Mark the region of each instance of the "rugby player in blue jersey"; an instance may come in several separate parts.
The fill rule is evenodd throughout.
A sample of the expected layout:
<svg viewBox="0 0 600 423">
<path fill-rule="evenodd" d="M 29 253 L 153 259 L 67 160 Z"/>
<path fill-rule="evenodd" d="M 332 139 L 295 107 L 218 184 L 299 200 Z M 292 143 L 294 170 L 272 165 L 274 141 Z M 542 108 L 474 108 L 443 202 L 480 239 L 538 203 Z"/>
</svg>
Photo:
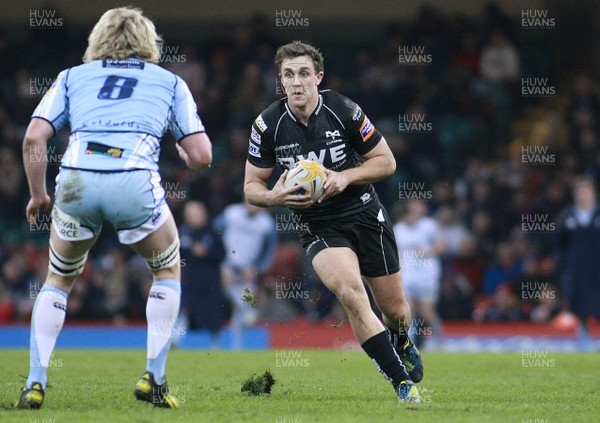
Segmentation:
<svg viewBox="0 0 600 423">
<path fill-rule="evenodd" d="M 29 376 L 15 407 L 29 409 L 41 408 L 44 399 L 49 361 L 65 319 L 68 295 L 77 277 L 83 270 L 90 249 L 99 235 L 104 220 L 109 221 L 116 230 L 121 243 L 129 245 L 145 259 L 153 275 L 146 311 L 148 326 L 146 370 L 134 388 L 135 397 L 159 407 L 176 408 L 180 403 L 169 391 L 165 377 L 165 368 L 172 330 L 178 314 L 180 302 L 180 274 L 179 241 L 176 225 L 165 199 L 158 168 L 161 138 L 168 129 L 176 139 L 179 155 L 192 170 L 201 170 L 211 164 L 212 148 L 188 87 L 181 78 L 158 66 L 162 41 L 153 24 L 139 9 L 117 8 L 105 12 L 91 32 L 82 65 L 62 71 L 35 110 L 23 140 L 23 157 L 31 197 L 26 210 L 28 221 L 34 222 L 39 212 L 51 207 L 51 199 L 46 190 L 46 142 L 66 125 L 70 126 L 71 134 L 56 183 L 50 238 L 50 257 L 47 278 L 37 297 L 31 319 Z"/>
</svg>

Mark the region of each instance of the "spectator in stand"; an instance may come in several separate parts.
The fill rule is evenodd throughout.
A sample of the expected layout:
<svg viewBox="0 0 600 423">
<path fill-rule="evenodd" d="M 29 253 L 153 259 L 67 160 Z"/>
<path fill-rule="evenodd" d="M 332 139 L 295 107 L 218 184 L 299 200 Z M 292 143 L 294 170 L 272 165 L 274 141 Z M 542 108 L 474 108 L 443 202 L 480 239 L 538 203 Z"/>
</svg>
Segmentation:
<svg viewBox="0 0 600 423">
<path fill-rule="evenodd" d="M 439 209 L 435 215 L 435 218 L 439 225 L 440 236 L 446 246 L 446 255 L 451 258 L 459 253 L 460 249 L 468 235 L 468 232 L 465 226 L 459 221 L 456 213 L 452 207 L 448 206 L 444 206 Z"/>
<path fill-rule="evenodd" d="M 469 293 L 472 292 L 477 295 L 481 294 L 485 269 L 485 263 L 481 258 L 477 241 L 473 235 L 467 233 L 463 239 L 456 254 L 448 263 L 448 270 L 454 275 L 461 278 L 460 284 L 465 283 L 468 287 L 461 287 L 461 291 Z"/>
<path fill-rule="evenodd" d="M 473 32 L 468 32 L 461 37 L 459 49 L 456 51 L 450 59 L 450 69 L 455 72 L 463 73 L 468 77 L 474 77 L 478 75 L 479 71 L 480 55 L 477 35 Z"/>
<path fill-rule="evenodd" d="M 509 41 L 505 34 L 498 30 L 491 32 L 490 43 L 483 48 L 480 60 L 480 74 L 483 79 L 485 95 L 489 102 L 489 106 L 495 111 L 489 116 L 491 133 L 487 136 L 495 143 L 501 144 L 506 142 L 504 135 L 509 129 L 509 120 L 519 102 L 515 102 L 517 84 L 520 72 L 519 57 L 516 49 Z"/>
<path fill-rule="evenodd" d="M 523 317 L 519 309 L 519 302 L 510 284 L 508 283 L 502 283 L 496 287 L 496 290 L 490 299 L 488 307 L 483 308 L 483 316 L 479 313 L 481 309 L 476 309 L 474 313 L 475 320 L 480 321 L 506 322 L 507 321 L 520 321 Z"/>
<path fill-rule="evenodd" d="M 498 244 L 494 262 L 487 266 L 484 277 L 483 290 L 484 294 L 491 296 L 497 293 L 497 290 L 500 285 L 507 283 L 521 275 L 523 266 L 521 261 L 515 255 L 511 244 L 505 242 Z"/>
<path fill-rule="evenodd" d="M 482 284 L 484 269 L 484 263 L 479 255 L 477 241 L 469 232 L 462 239 L 460 246 L 457 252 L 449 258 L 446 266 L 442 283 L 441 298 L 438 307 L 439 312 L 442 319 L 466 320 L 471 319 L 474 299 L 480 294 Z"/>
<path fill-rule="evenodd" d="M 508 39 L 505 34 L 498 30 L 491 33 L 489 42 L 482 50 L 480 61 L 480 72 L 482 77 L 489 82 L 498 83 L 509 85 L 514 84 L 519 76 L 519 61 L 518 52 Z"/>
<path fill-rule="evenodd" d="M 478 243 L 480 256 L 485 260 L 493 259 L 496 248 L 495 235 L 493 232 L 493 228 L 491 216 L 485 210 L 475 210 L 471 216 L 468 227 L 470 231 L 475 237 Z"/>
<path fill-rule="evenodd" d="M 16 307 L 17 317 L 22 318 L 27 317 L 31 311 L 30 301 L 29 280 L 28 270 L 25 255 L 14 253 L 3 263 L 1 268 L 0 279 L 4 284 L 6 290 L 12 300 L 12 302 Z"/>
<path fill-rule="evenodd" d="M 591 317 L 600 319 L 600 261 L 597 256 L 600 249 L 600 210 L 597 202 L 596 185 L 592 179 L 585 177 L 578 177 L 573 183 L 572 187 L 574 203 L 566 208 L 559 217 L 556 227 L 556 245 L 559 262 L 557 268 L 560 273 L 560 279 L 566 307 L 586 324 L 586 320 Z"/>
<path fill-rule="evenodd" d="M 580 131 L 584 128 L 598 128 L 598 120 L 600 117 L 600 98 L 593 88 L 592 81 L 589 76 L 581 74 L 575 79 L 573 93 L 567 111 L 567 121 L 570 127 L 572 143 L 577 139 Z M 577 144 L 572 144 L 573 148 L 577 150 Z"/>
</svg>

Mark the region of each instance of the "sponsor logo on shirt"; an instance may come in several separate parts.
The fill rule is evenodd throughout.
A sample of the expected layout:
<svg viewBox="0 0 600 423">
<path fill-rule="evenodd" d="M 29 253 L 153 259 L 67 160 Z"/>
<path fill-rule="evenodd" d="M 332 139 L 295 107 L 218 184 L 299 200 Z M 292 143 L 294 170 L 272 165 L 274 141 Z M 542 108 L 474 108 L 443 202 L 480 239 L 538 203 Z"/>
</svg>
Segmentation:
<svg viewBox="0 0 600 423">
<path fill-rule="evenodd" d="M 114 158 L 118 158 L 122 157 L 123 149 L 115 147 L 108 146 L 101 144 L 93 142 L 88 142 L 87 147 L 84 154 L 94 154 L 108 156 Z"/>
<path fill-rule="evenodd" d="M 260 131 L 262 134 L 267 128 L 267 126 L 264 121 L 262 117 L 262 115 L 259 115 L 257 119 L 256 118 L 255 123 L 257 127 Z"/>
<path fill-rule="evenodd" d="M 137 59 L 128 58 L 130 59 L 119 59 L 121 60 L 113 59 L 107 59 L 103 60 L 102 65 L 105 68 L 109 68 L 132 69 L 144 69 L 145 63 Z"/>
<path fill-rule="evenodd" d="M 362 114 L 362 111 L 360 107 L 356 106 L 356 108 L 352 117 L 353 122 L 354 121 L 358 121 L 360 118 Z"/>
<path fill-rule="evenodd" d="M 367 202 L 371 201 L 371 195 L 368 193 L 364 193 L 360 198 L 364 204 L 369 203 Z"/>
<path fill-rule="evenodd" d="M 259 147 L 252 143 L 249 143 L 248 152 L 252 156 L 260 158 L 261 157 Z"/>
<path fill-rule="evenodd" d="M 371 137 L 375 130 L 375 129 L 373 125 L 367 117 L 365 116 L 362 124 L 360 128 L 360 133 L 364 143 L 365 142 Z"/>
<path fill-rule="evenodd" d="M 252 127 L 251 132 L 251 140 L 255 142 L 256 144 L 260 145 L 262 140 L 260 134 L 256 131 L 254 127 Z"/>
</svg>

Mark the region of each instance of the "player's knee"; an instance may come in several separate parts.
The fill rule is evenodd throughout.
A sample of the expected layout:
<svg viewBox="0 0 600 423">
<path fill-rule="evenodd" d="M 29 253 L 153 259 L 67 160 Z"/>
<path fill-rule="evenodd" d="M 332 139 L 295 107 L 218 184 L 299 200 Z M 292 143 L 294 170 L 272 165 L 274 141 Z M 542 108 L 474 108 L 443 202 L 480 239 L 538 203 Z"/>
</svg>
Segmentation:
<svg viewBox="0 0 600 423">
<path fill-rule="evenodd" d="M 368 305 L 368 298 L 365 292 L 357 287 L 351 286 L 344 284 L 340 284 L 334 292 L 336 296 L 342 305 L 347 309 L 357 310 L 362 308 L 366 302 Z"/>
<path fill-rule="evenodd" d="M 381 310 L 389 321 L 399 322 L 403 322 L 408 319 L 410 319 L 410 308 L 408 302 L 399 301 L 395 303 L 388 303 L 386 308 Z"/>
<path fill-rule="evenodd" d="M 71 258 L 66 258 L 57 252 L 52 240 L 50 240 L 49 253 L 49 271 L 62 277 L 75 277 L 83 272 L 86 261 L 88 256 L 87 252 L 79 257 Z"/>
<path fill-rule="evenodd" d="M 162 271 L 178 269 L 180 261 L 179 240 L 177 237 L 169 247 L 162 251 L 153 252 L 152 257 L 145 257 L 145 260 L 150 270 L 155 274 L 156 274 Z"/>
</svg>

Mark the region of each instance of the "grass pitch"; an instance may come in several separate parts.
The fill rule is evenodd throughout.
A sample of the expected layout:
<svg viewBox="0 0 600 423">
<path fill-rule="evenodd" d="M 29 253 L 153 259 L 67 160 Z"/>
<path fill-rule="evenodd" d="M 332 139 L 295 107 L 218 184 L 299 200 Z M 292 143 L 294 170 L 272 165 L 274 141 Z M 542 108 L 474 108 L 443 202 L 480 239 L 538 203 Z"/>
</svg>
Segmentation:
<svg viewBox="0 0 600 423">
<path fill-rule="evenodd" d="M 419 384 L 424 402 L 420 404 L 399 404 L 389 383 L 377 373 L 375 365 L 362 352 L 309 350 L 242 352 L 172 350 L 167 367 L 167 376 L 171 390 L 183 403 L 178 410 L 156 409 L 133 398 L 133 386 L 145 368 L 145 352 L 141 350 L 59 350 L 54 354 L 49 372 L 49 383 L 43 407 L 40 411 L 6 409 L 18 396 L 28 370 L 28 350 L 0 350 L 0 422 L 46 423 L 81 422 L 264 422 L 283 423 L 332 422 L 511 422 L 519 423 L 564 422 L 600 422 L 600 355 L 596 353 L 582 354 L 549 353 L 543 357 L 525 357 L 521 354 L 424 353 L 425 379 Z M 262 373 L 269 368 L 276 380 L 271 395 L 252 396 L 241 391 L 242 382 L 252 375 Z"/>
</svg>

